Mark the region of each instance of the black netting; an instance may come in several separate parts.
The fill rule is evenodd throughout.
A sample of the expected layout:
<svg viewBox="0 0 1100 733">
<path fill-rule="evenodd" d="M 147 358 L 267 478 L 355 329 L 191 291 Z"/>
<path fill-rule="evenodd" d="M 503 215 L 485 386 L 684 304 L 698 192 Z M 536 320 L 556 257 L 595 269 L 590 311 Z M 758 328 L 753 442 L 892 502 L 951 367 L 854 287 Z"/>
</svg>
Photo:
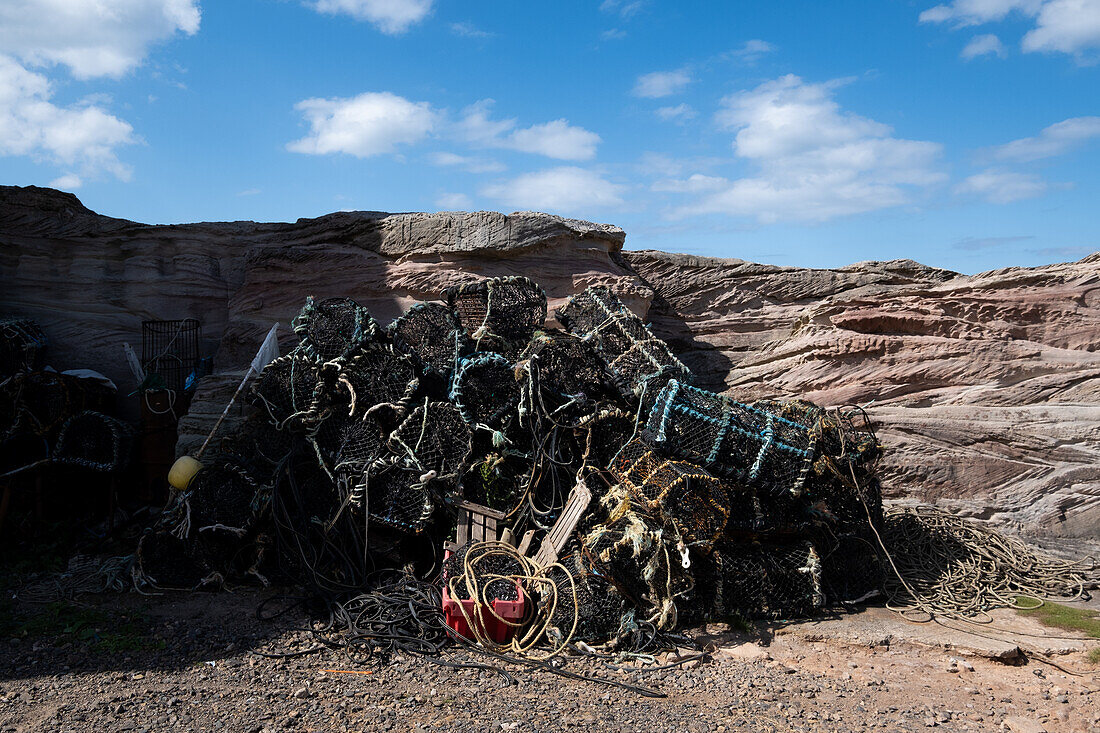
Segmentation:
<svg viewBox="0 0 1100 733">
<path fill-rule="evenodd" d="M 462 496 L 468 501 L 501 511 L 510 511 L 516 507 L 531 477 L 532 462 L 527 456 L 506 452 L 492 452 L 474 461 L 462 477 Z"/>
<path fill-rule="evenodd" d="M 389 332 L 395 346 L 418 361 L 423 370 L 432 372 L 446 379 L 451 373 L 457 361 L 468 350 L 467 340 L 456 313 L 452 308 L 442 303 L 417 303 L 390 325 Z"/>
<path fill-rule="evenodd" d="M 3 402 L 11 406 L 4 409 L 16 415 L 13 423 L 19 430 L 45 436 L 52 433 L 76 410 L 83 409 L 79 402 L 74 403 L 72 385 L 73 381 L 56 372 L 48 371 L 20 372 L 4 382 L 0 387 L 4 395 Z"/>
<path fill-rule="evenodd" d="M 92 411 L 84 411 L 68 419 L 59 432 L 53 458 L 58 463 L 101 472 L 120 472 L 128 465 L 132 446 L 132 433 L 128 426 L 114 418 Z"/>
<path fill-rule="evenodd" d="M 619 387 L 630 396 L 636 396 L 644 390 L 656 392 L 664 381 L 675 378 L 683 382 L 690 381 L 690 372 L 671 352 L 666 343 L 655 337 L 638 317 L 628 309 L 607 286 L 596 285 L 575 296 L 557 312 L 558 319 L 570 332 L 591 342 L 605 361 L 608 368 L 616 378 Z"/>
<path fill-rule="evenodd" d="M 515 367 L 511 361 L 498 353 L 487 352 L 476 354 L 461 361 L 454 375 L 449 394 L 450 399 L 460 411 L 464 419 L 471 425 L 497 429 L 516 411 L 520 397 L 520 388 L 515 376 Z"/>
<path fill-rule="evenodd" d="M 545 293 L 537 283 L 525 277 L 502 277 L 487 279 L 452 287 L 444 291 L 445 300 L 457 313 L 462 326 L 473 341 L 479 342 L 489 337 L 495 337 L 508 344 L 518 343 L 525 344 L 536 329 L 542 327 L 547 315 L 547 303 Z"/>
<path fill-rule="evenodd" d="M 372 522 L 377 522 L 402 532 L 419 533 L 425 529 L 435 506 L 435 482 L 423 474 L 421 470 L 402 461 L 390 459 L 369 464 L 355 493 L 357 503 L 361 504 Z"/>
<path fill-rule="evenodd" d="M 46 336 L 32 319 L 17 318 L 0 319 L 0 380 L 21 371 L 36 369 L 39 355 L 47 343 Z"/>
<path fill-rule="evenodd" d="M 586 464 L 601 469 L 606 469 L 632 437 L 636 424 L 634 416 L 612 405 L 603 404 L 598 407 L 594 414 L 580 423 L 579 427 L 586 430 L 586 449 L 585 460 Z"/>
<path fill-rule="evenodd" d="M 181 539 L 166 531 L 148 532 L 140 540 L 137 547 L 136 556 L 140 573 L 158 587 L 172 589 L 190 589 L 196 587 L 206 574 L 206 570 L 193 556 L 188 541 Z"/>
<path fill-rule="evenodd" d="M 262 408 L 277 427 L 296 427 L 314 422 L 322 417 L 322 410 L 317 400 L 321 376 L 319 363 L 297 351 L 275 359 L 267 365 L 253 383 L 251 390 L 253 404 Z"/>
<path fill-rule="evenodd" d="M 438 477 L 459 475 L 471 451 L 471 430 L 456 407 L 447 402 L 425 402 L 410 413 L 396 430 L 389 437 L 390 448 L 397 453 L 414 461 L 422 472 L 434 471 Z"/>
<path fill-rule="evenodd" d="M 350 298 L 332 298 L 316 303 L 311 295 L 291 325 L 299 339 L 303 352 L 316 359 L 326 361 L 353 354 L 370 342 L 378 339 L 382 331 L 366 309 Z"/>
<path fill-rule="evenodd" d="M 224 528 L 235 531 L 244 531 L 252 525 L 254 514 L 253 507 L 257 498 L 258 486 L 256 481 L 242 466 L 226 461 L 208 463 L 197 473 L 188 487 L 185 499 L 189 508 L 191 528 L 201 531 L 205 528 Z"/>
<path fill-rule="evenodd" d="M 556 332 L 537 334 L 523 352 L 519 366 L 524 376 L 528 403 L 542 415 L 559 424 L 574 425 L 596 412 L 598 401 L 608 395 L 609 377 L 601 360 L 590 344 L 570 334 Z"/>
<path fill-rule="evenodd" d="M 725 542 L 718 545 L 714 552 L 721 567 L 723 603 L 728 611 L 747 617 L 792 618 L 809 616 L 819 611 L 825 603 L 822 581 L 822 563 L 814 546 L 809 540 L 790 544 L 741 543 Z"/>
<path fill-rule="evenodd" d="M 394 351 L 389 345 L 370 344 L 351 356 L 337 360 L 338 369 L 333 378 L 333 401 L 348 407 L 348 411 L 359 417 L 379 404 L 402 405 L 411 398 L 418 385 L 415 368 L 409 358 Z"/>
<path fill-rule="evenodd" d="M 829 603 L 841 603 L 861 600 L 882 588 L 884 579 L 884 566 L 880 556 L 881 552 L 876 539 L 868 532 L 868 536 L 846 535 L 831 539 L 826 549 L 822 549 L 822 585 Z"/>
<path fill-rule="evenodd" d="M 685 385 L 673 380 L 661 390 L 649 414 L 643 437 L 649 444 L 688 460 L 695 461 L 718 474 L 760 488 L 763 492 L 800 494 L 811 469 L 815 452 L 815 440 L 808 428 L 764 410 L 732 400 L 726 396 Z"/>
<path fill-rule="evenodd" d="M 564 635 L 568 634 L 574 624 L 574 601 L 576 608 L 576 622 L 573 640 L 591 643 L 602 643 L 615 637 L 620 632 L 624 615 L 627 611 L 627 604 L 607 579 L 584 568 L 578 557 L 561 560 L 572 578 L 572 584 L 563 569 L 553 568 L 548 575 L 557 589 L 557 605 L 551 617 L 551 625 L 555 627 Z"/>
</svg>

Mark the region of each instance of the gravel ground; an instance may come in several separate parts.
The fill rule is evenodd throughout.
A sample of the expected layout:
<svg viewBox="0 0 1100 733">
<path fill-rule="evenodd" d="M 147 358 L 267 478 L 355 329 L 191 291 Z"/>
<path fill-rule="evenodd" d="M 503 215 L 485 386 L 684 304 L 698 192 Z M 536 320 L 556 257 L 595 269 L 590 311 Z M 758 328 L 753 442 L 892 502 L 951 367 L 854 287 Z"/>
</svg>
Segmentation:
<svg viewBox="0 0 1100 733">
<path fill-rule="evenodd" d="M 1037 661 L 1013 667 L 982 658 L 952 658 L 944 650 L 918 646 L 860 646 L 801 638 L 796 634 L 772 635 L 766 626 L 751 633 L 725 633 L 710 660 L 652 673 L 611 671 L 592 660 L 569 658 L 565 669 L 654 688 L 666 696 L 652 699 L 619 688 L 561 678 L 546 672 L 513 669 L 514 684 L 491 671 L 449 669 L 404 656 L 384 664 L 332 650 L 286 659 L 269 659 L 254 653 L 304 650 L 315 646 L 308 632 L 299 630 L 305 619 L 289 613 L 272 622 L 258 621 L 255 613 L 264 593 L 85 596 L 80 605 L 18 606 L 0 641 L 0 731 L 317 731 L 374 730 L 539 731 L 565 728 L 644 731 L 922 730 L 933 726 L 947 730 L 1100 731 L 1100 679 L 1082 656 L 1059 658 L 1058 664 L 1083 674 L 1073 675 Z M 324 670 L 370 671 L 362 675 Z"/>
</svg>

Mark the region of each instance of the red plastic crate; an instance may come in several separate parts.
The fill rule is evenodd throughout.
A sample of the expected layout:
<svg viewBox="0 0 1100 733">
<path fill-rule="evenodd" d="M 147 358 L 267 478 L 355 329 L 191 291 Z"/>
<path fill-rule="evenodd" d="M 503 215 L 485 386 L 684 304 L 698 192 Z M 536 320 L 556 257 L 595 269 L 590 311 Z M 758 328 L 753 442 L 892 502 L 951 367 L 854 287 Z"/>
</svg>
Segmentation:
<svg viewBox="0 0 1100 733">
<path fill-rule="evenodd" d="M 518 628 L 501 622 L 496 615 L 513 623 L 518 623 L 523 619 L 525 610 L 525 599 L 521 584 L 517 582 L 517 601 L 493 600 L 492 606 L 495 616 L 487 611 L 481 614 L 481 625 L 485 630 L 487 636 L 495 642 L 502 643 L 509 641 Z M 472 599 L 461 600 L 450 598 L 448 584 L 444 583 L 442 604 L 446 624 L 457 633 L 467 639 L 476 640 L 460 606 L 465 608 L 466 613 L 472 619 L 477 619 L 479 611 Z M 450 556 L 450 552 L 446 552 L 445 558 Z"/>
</svg>

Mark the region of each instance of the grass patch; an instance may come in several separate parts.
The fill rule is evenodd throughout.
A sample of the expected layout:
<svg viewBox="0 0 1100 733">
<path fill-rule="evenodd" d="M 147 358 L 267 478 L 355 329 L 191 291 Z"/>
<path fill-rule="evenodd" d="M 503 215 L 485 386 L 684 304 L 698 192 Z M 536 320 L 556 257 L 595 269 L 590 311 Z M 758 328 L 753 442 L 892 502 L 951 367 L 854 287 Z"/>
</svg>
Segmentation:
<svg viewBox="0 0 1100 733">
<path fill-rule="evenodd" d="M 56 645 L 71 643 L 82 646 L 91 651 L 108 654 L 157 650 L 165 648 L 165 641 L 148 636 L 146 618 L 140 614 L 114 614 L 69 603 L 58 602 L 43 606 L 33 615 L 16 618 L 10 615 L 3 629 L 4 635 L 29 640 L 49 639 Z"/>
<path fill-rule="evenodd" d="M 1091 663 L 1100 665 L 1100 646 L 1095 647 L 1089 651 L 1086 658 Z"/>
<path fill-rule="evenodd" d="M 1037 599 L 1026 596 L 1017 596 L 1017 604 L 1027 608 L 1017 611 L 1022 615 L 1034 617 L 1046 626 L 1067 630 L 1082 632 L 1092 638 L 1100 639 L 1100 613 L 1090 609 L 1072 607 L 1048 601 L 1041 605 Z M 1093 660 L 1090 652 L 1090 661 L 1100 662 L 1100 654 Z"/>
</svg>

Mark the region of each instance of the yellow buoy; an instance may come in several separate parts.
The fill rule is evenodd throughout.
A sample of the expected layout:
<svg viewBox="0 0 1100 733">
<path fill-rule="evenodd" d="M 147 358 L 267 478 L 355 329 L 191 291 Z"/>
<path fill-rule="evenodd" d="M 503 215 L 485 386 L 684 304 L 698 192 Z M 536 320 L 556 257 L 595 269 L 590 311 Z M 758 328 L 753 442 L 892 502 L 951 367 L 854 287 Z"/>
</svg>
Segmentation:
<svg viewBox="0 0 1100 733">
<path fill-rule="evenodd" d="M 172 466 L 168 474 L 168 482 L 174 488 L 181 491 L 186 490 L 190 483 L 198 472 L 202 467 L 202 463 L 193 457 L 185 455 L 176 460 Z"/>
</svg>

